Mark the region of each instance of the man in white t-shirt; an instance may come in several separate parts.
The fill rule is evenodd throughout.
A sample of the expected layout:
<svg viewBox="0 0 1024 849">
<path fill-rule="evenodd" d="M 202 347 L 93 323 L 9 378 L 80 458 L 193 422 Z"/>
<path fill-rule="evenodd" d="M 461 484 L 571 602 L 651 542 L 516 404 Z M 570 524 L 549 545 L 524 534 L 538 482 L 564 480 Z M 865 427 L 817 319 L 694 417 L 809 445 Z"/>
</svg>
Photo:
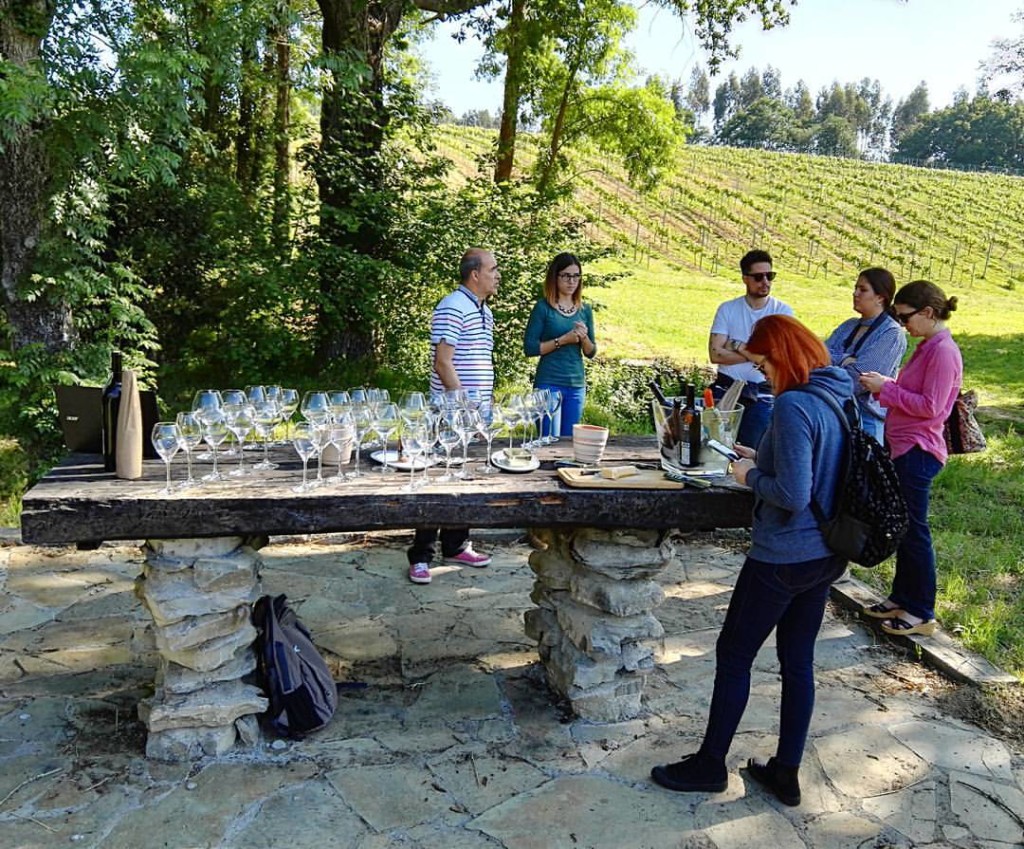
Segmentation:
<svg viewBox="0 0 1024 849">
<path fill-rule="evenodd" d="M 740 268 L 746 291 L 743 296 L 723 303 L 719 306 L 712 324 L 709 339 L 709 359 L 718 365 L 718 376 L 712 388 L 715 399 L 719 401 L 734 380 L 743 379 L 746 383 L 739 402 L 745 407 L 736 441 L 755 450 L 771 419 L 774 400 L 763 374 L 758 371 L 747 354 L 745 345 L 756 322 L 765 316 L 777 314 L 794 315 L 790 307 L 770 294 L 775 275 L 770 254 L 762 250 L 751 250 L 741 259 Z"/>
<path fill-rule="evenodd" d="M 432 391 L 477 390 L 484 401 L 491 399 L 494 379 L 493 360 L 493 316 L 486 302 L 497 290 L 501 276 L 493 252 L 471 247 L 460 260 L 460 285 L 436 305 L 432 318 L 431 345 L 433 366 L 430 385 Z M 490 556 L 475 551 L 469 539 L 469 528 L 421 528 L 416 531 L 413 544 L 408 550 L 409 578 L 414 583 L 425 584 L 431 581 L 430 567 L 440 532 L 441 555 L 446 563 L 481 568 L 492 562 Z"/>
</svg>

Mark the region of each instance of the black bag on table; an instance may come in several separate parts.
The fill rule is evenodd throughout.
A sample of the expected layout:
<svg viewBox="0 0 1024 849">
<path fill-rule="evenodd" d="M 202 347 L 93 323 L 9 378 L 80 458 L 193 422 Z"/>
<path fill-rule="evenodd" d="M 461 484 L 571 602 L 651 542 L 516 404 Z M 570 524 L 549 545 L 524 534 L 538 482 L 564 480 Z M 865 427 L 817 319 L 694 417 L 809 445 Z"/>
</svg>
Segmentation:
<svg viewBox="0 0 1024 849">
<path fill-rule="evenodd" d="M 337 686 L 326 663 L 313 644 L 310 633 L 287 604 L 285 594 L 274 597 L 264 595 L 254 604 L 252 619 L 257 632 L 256 648 L 258 682 L 268 696 L 270 704 L 266 717 L 274 731 L 283 736 L 297 738 L 324 727 L 333 716 L 338 704 Z"/>
<path fill-rule="evenodd" d="M 810 384 L 798 389 L 823 399 L 833 408 L 847 434 L 848 454 L 838 489 L 835 515 L 828 519 L 812 496 L 811 507 L 827 545 L 837 554 L 863 567 L 874 567 L 895 553 L 909 526 L 907 508 L 901 493 L 896 469 L 887 449 L 861 428 L 858 408 L 853 400 L 848 401 L 844 410 L 831 393 Z"/>
</svg>

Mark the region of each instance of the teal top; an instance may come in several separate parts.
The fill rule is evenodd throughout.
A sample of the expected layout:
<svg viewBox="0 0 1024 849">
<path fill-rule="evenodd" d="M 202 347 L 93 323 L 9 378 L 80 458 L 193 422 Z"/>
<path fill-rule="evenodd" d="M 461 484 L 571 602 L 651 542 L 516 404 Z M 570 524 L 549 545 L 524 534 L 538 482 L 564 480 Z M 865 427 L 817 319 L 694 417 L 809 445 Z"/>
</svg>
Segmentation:
<svg viewBox="0 0 1024 849">
<path fill-rule="evenodd" d="M 565 345 L 545 355 L 540 355 L 540 344 L 573 331 L 576 320 L 586 323 L 588 336 L 594 345 L 591 359 L 596 353 L 592 308 L 584 303 L 572 316 L 565 316 L 544 299 L 540 299 L 532 310 L 526 329 L 524 340 L 524 352 L 529 357 L 540 357 L 534 381 L 535 384 L 547 384 L 570 387 L 585 387 L 585 379 L 582 347 L 577 344 Z"/>
</svg>

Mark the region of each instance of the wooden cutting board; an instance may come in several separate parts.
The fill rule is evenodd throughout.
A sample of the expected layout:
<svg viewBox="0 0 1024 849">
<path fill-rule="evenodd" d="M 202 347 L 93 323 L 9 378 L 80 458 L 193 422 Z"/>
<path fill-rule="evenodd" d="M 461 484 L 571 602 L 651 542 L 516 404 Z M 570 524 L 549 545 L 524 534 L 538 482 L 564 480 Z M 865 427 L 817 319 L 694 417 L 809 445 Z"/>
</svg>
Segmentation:
<svg viewBox="0 0 1024 849">
<path fill-rule="evenodd" d="M 613 480 L 604 478 L 599 474 L 585 474 L 581 469 L 569 467 L 561 467 L 557 469 L 559 476 L 568 486 L 578 488 L 609 489 L 669 489 L 678 490 L 684 488 L 684 483 L 669 480 L 661 470 L 639 470 L 637 474 Z"/>
</svg>

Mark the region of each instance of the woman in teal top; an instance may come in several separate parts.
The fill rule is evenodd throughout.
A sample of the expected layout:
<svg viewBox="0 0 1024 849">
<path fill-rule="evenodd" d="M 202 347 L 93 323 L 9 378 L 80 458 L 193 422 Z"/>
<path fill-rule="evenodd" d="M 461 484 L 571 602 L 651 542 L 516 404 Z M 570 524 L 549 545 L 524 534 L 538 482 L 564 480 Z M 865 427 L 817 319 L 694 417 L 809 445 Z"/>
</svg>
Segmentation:
<svg viewBox="0 0 1024 849">
<path fill-rule="evenodd" d="M 583 355 L 591 359 L 596 353 L 592 308 L 581 301 L 582 285 L 581 262 L 571 253 L 560 253 L 550 262 L 545 279 L 545 296 L 535 304 L 525 331 L 524 350 L 527 357 L 540 357 L 534 381 L 534 388 L 561 392 L 562 403 L 552 422 L 552 431 L 559 436 L 572 436 L 572 428 L 582 417 L 586 393 Z"/>
</svg>

